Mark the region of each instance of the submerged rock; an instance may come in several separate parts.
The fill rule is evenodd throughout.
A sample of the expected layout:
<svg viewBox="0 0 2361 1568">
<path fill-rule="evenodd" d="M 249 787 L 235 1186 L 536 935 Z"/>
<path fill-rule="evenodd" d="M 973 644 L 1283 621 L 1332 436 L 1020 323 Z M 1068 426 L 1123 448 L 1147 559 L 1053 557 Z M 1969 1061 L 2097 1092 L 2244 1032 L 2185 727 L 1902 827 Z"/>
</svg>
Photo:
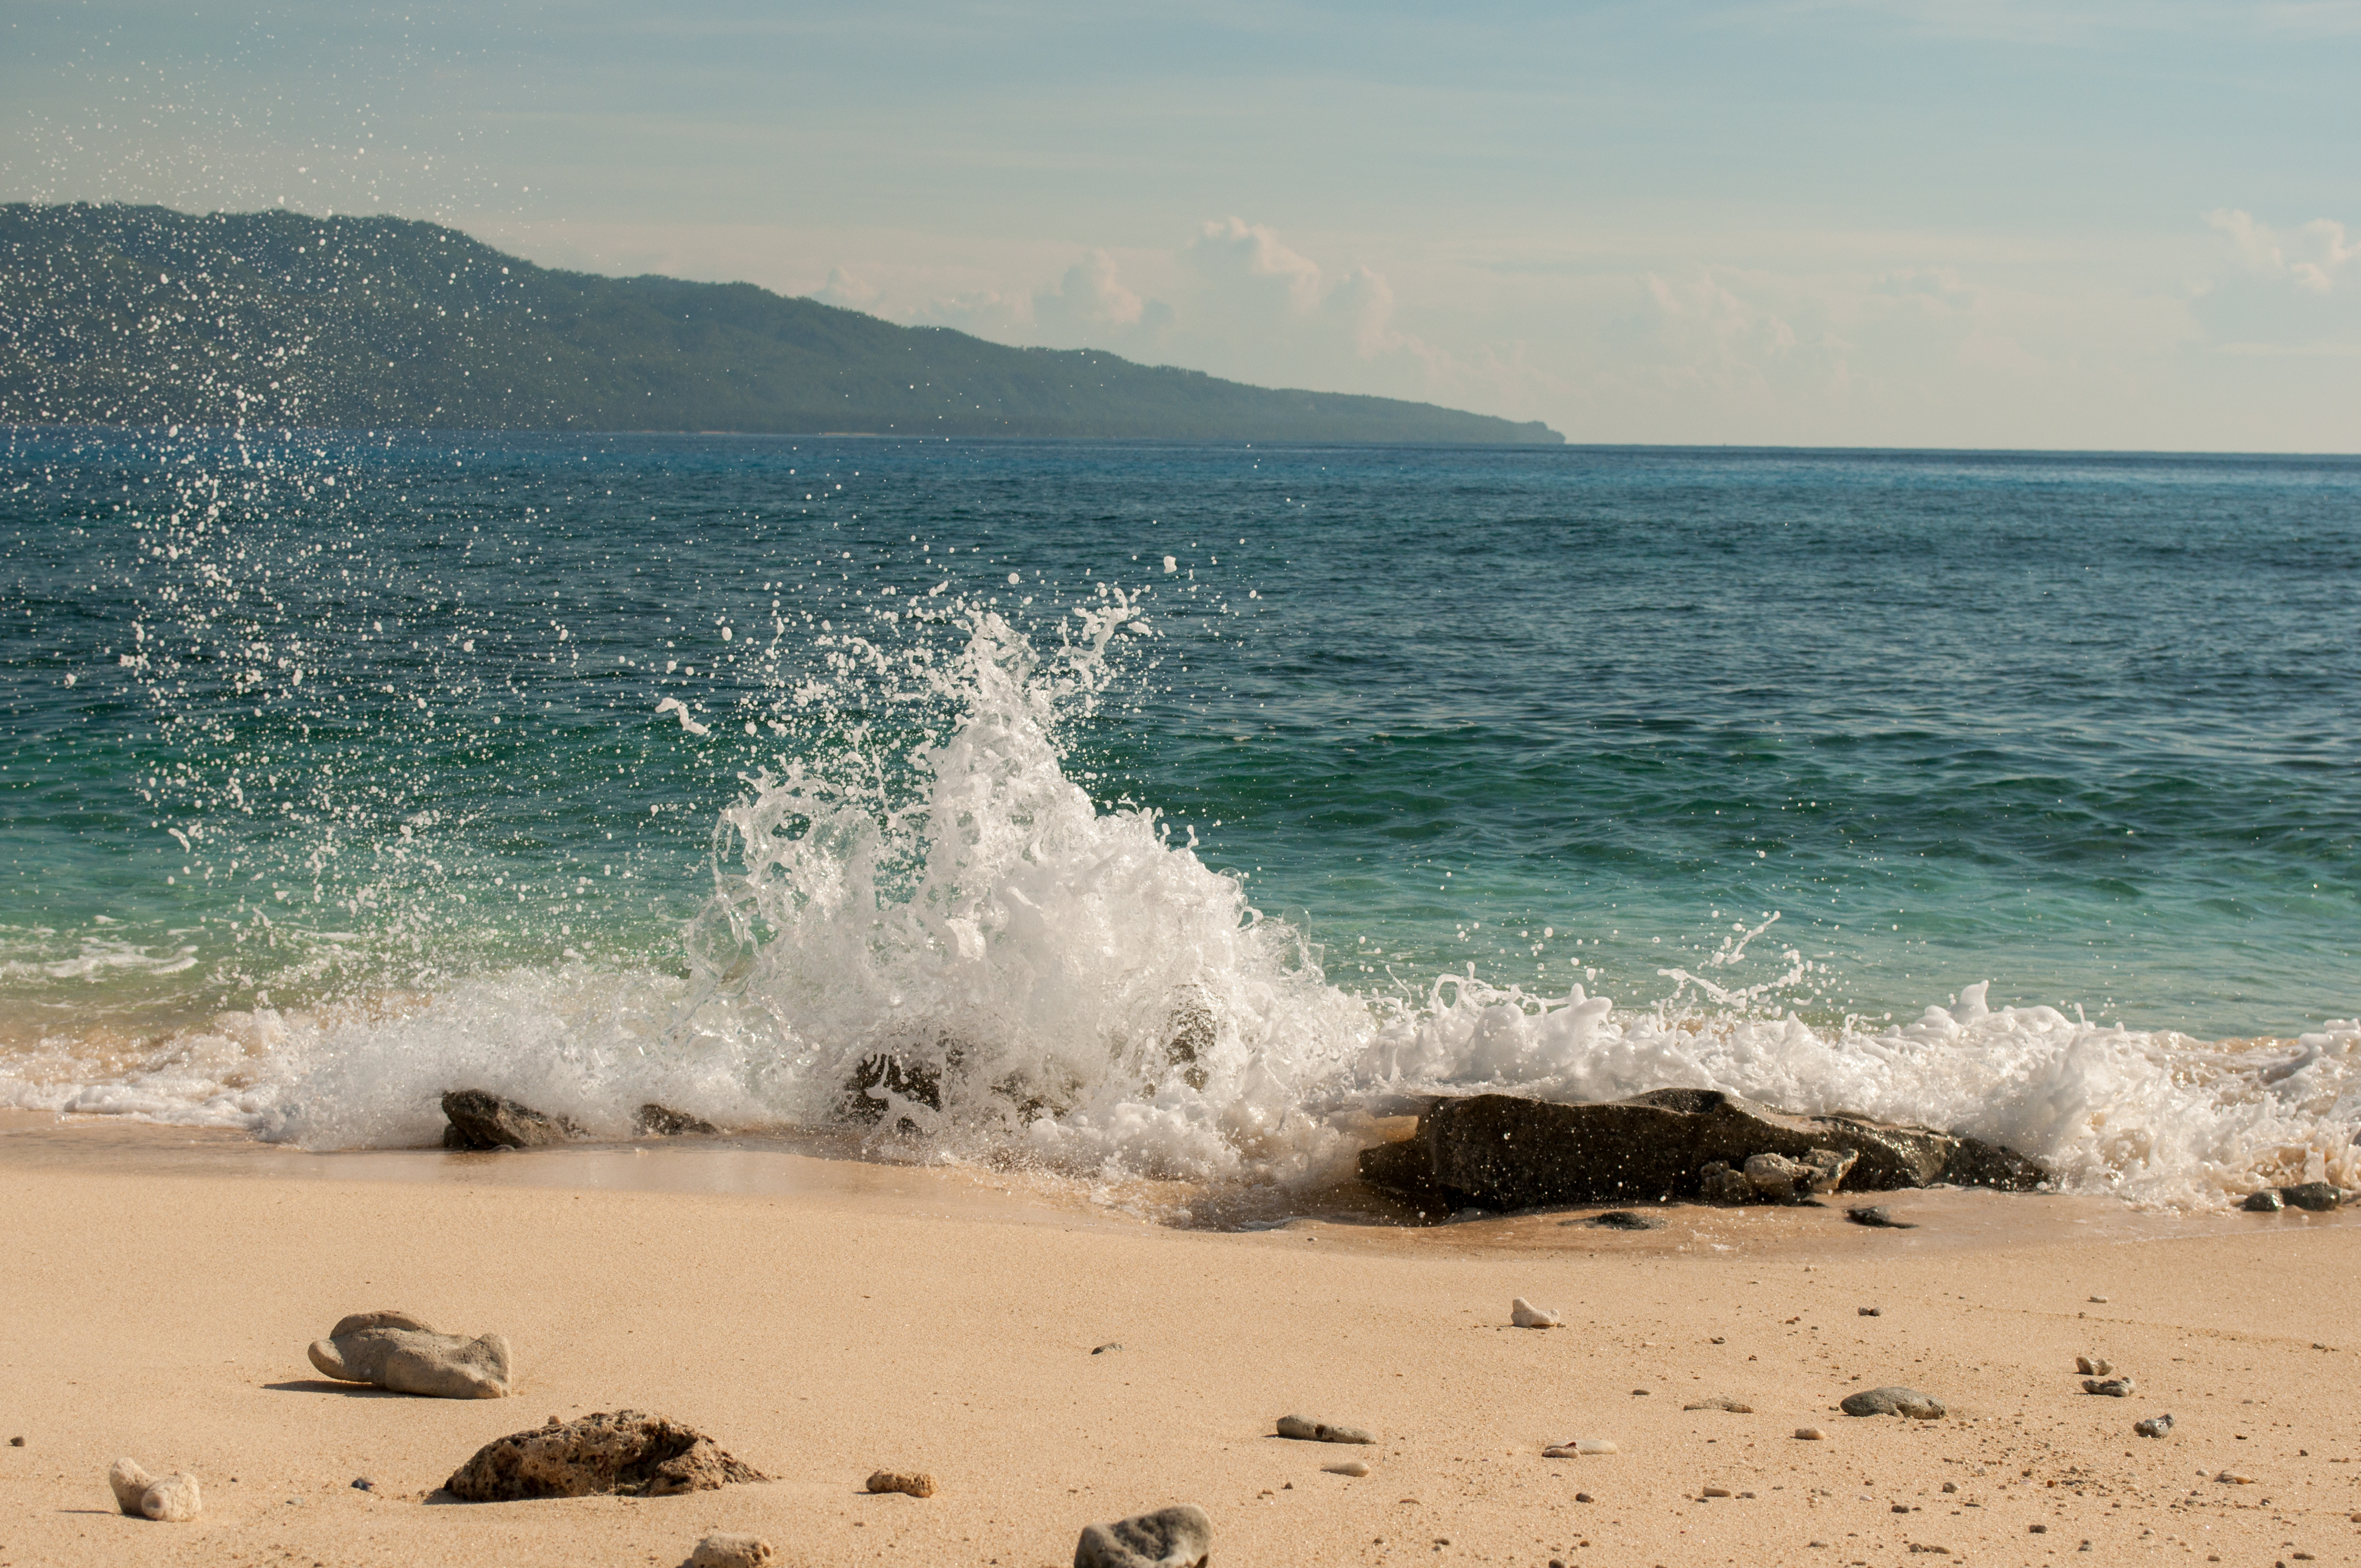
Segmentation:
<svg viewBox="0 0 2361 1568">
<path fill-rule="evenodd" d="M 2312 1181 L 2282 1188 L 2279 1194 L 2289 1206 L 2313 1212 L 2330 1212 L 2340 1208 L 2343 1195 L 2338 1187 L 2324 1181 Z"/>
<path fill-rule="evenodd" d="M 1499 1093 L 1441 1099 L 1429 1104 L 1411 1139 L 1363 1151 L 1360 1165 L 1363 1179 L 1418 1199 L 1433 1199 L 1450 1206 L 1508 1210 L 1625 1198 L 1701 1197 L 1708 1168 L 1717 1164 L 1752 1197 L 1756 1190 L 1741 1168 L 1754 1157 L 1773 1153 L 1794 1164 L 1811 1165 L 1817 1150 L 1852 1161 L 1833 1179 L 1844 1190 L 1889 1190 L 1946 1181 L 2025 1190 L 2043 1180 L 2041 1168 L 2009 1150 L 1955 1135 L 1844 1114 L 1796 1116 L 1713 1090 L 1667 1089 L 1613 1103 L 1558 1104 Z"/>
<path fill-rule="evenodd" d="M 2285 1208 L 2285 1201 L 2277 1190 L 2266 1189 L 2257 1190 L 2247 1197 L 2242 1206 L 2245 1211 L 2252 1212 L 2279 1212 Z"/>
<path fill-rule="evenodd" d="M 438 1332 L 412 1314 L 386 1310 L 347 1316 L 336 1323 L 326 1339 L 311 1343 L 307 1355 L 315 1368 L 333 1379 L 376 1386 L 396 1392 L 434 1398 L 484 1398 L 506 1397 L 511 1391 L 511 1354 L 505 1337 L 495 1332 L 472 1339 Z"/>
<path fill-rule="evenodd" d="M 1597 1227 L 1630 1231 L 1642 1231 L 1664 1228 L 1665 1223 L 1662 1218 L 1627 1210 L 1616 1210 L 1603 1212 L 1580 1222 L 1566 1222 L 1570 1223 L 1579 1223 Z"/>
<path fill-rule="evenodd" d="M 709 1436 L 658 1415 L 622 1409 L 516 1433 L 484 1445 L 445 1482 L 445 1490 L 463 1502 L 498 1502 L 600 1495 L 665 1496 L 769 1479 L 719 1448 Z"/>
<path fill-rule="evenodd" d="M 1919 1420 L 1941 1419 L 1948 1412 L 1942 1403 L 1929 1396 L 1905 1387 L 1890 1386 L 1853 1393 L 1841 1400 L 1839 1408 L 1846 1414 L 1857 1417 L 1893 1415 Z"/>
<path fill-rule="evenodd" d="M 1275 1434 L 1282 1438 L 1329 1442 L 1368 1444 L 1376 1441 L 1371 1434 L 1356 1428 L 1324 1422 L 1295 1415 L 1287 1415 L 1278 1419 Z"/>
<path fill-rule="evenodd" d="M 480 1090 L 461 1090 L 445 1092 L 440 1102 L 447 1122 L 442 1146 L 458 1150 L 540 1147 L 581 1139 L 588 1134 L 567 1117 L 548 1115 L 515 1102 Z"/>
<path fill-rule="evenodd" d="M 721 1130 L 717 1125 L 702 1119 L 653 1102 L 640 1105 L 634 1116 L 634 1132 L 643 1136 L 715 1135 Z"/>
<path fill-rule="evenodd" d="M 1109 1524 L 1085 1527 L 1076 1548 L 1073 1568 L 1204 1568 L 1211 1555 L 1212 1522 L 1202 1508 L 1183 1504 Z"/>
</svg>

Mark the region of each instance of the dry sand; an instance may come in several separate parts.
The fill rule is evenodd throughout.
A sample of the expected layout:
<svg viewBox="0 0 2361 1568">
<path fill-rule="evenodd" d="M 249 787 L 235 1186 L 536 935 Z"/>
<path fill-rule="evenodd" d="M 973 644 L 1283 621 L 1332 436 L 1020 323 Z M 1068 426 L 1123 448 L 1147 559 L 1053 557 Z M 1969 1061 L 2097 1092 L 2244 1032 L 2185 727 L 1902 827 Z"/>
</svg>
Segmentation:
<svg viewBox="0 0 2361 1568">
<path fill-rule="evenodd" d="M 873 1167 L 765 1148 L 316 1157 L 182 1132 L 0 1116 L 0 1564 L 678 1564 L 708 1530 L 762 1533 L 789 1563 L 1066 1564 L 1082 1526 L 1186 1500 L 1210 1511 L 1223 1563 L 1807 1564 L 2351 1562 L 2361 1558 L 2361 1331 L 2350 1325 L 2361 1230 L 2348 1216 L 2139 1217 L 2100 1202 L 1961 1193 L 1897 1194 L 1912 1233 L 1849 1227 L 1839 1211 L 1668 1211 L 1664 1231 L 1621 1236 L 1550 1214 L 1411 1231 L 1315 1220 L 1250 1234 L 1168 1230 L 1091 1206 L 1068 1190 L 972 1173 Z M 700 1427 L 778 1482 L 673 1498 L 456 1506 L 431 1494 L 483 1442 L 544 1420 L 624 1407 L 664 1412 Z M 357 1391 L 316 1378 L 303 1347 L 346 1311 L 401 1305 L 453 1332 L 502 1331 L 517 1348 L 521 1393 L 509 1400 L 435 1401 Z M 206 1515 L 175 1527 L 115 1515 L 104 1472 L 118 1454 L 203 1477 Z M 1848 1419 L 1832 1409 L 1850 1390 L 1910 1384 L 1948 1402 L 1947 1420 Z M 1382 1441 L 1365 1450 L 1268 1436 L 1287 1412 L 1369 1427 Z M 2139 1382 L 2129 1400 L 2082 1394 L 2075 1355 L 2103 1354 Z M 932 1472 L 935 1497 L 863 1496 L 862 1478 L 878 1467 Z M 1565 1330 L 1505 1327 L 1514 1295 L 1565 1311 Z M 1614 1457 L 1544 1460 L 1545 1443 L 1611 1438 Z M 2162 1442 L 2133 1437 L 2135 1419 L 2169 1409 L 2179 1424 Z M 1752 1404 L 1752 1415 L 1681 1408 L 1715 1394 Z M 1375 1466 L 1366 1479 L 1323 1473 L 1356 1456 Z"/>
</svg>

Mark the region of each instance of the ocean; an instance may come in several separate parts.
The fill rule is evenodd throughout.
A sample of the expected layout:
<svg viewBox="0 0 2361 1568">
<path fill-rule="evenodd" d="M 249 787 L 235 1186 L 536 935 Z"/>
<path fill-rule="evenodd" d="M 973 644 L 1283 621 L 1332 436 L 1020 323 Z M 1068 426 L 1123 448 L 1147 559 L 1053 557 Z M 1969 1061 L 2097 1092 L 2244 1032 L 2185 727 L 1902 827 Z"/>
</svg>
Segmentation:
<svg viewBox="0 0 2361 1568">
<path fill-rule="evenodd" d="M 445 1088 L 486 1087 L 620 1137 L 649 1101 L 739 1129 L 850 1124 L 881 1155 L 1239 1184 L 1322 1182 L 1348 1168 L 1370 1117 L 1418 1092 L 1488 1086 L 1568 1100 L 1712 1085 L 1802 1111 L 1845 1109 L 1975 1132 L 2046 1161 L 2062 1188 L 2169 1207 L 2217 1206 L 2267 1182 L 2361 1176 L 2361 459 L 2097 455 L 939 442 L 873 439 L 15 430 L 0 433 L 0 1104 L 224 1126 L 319 1149 L 432 1145 Z"/>
</svg>

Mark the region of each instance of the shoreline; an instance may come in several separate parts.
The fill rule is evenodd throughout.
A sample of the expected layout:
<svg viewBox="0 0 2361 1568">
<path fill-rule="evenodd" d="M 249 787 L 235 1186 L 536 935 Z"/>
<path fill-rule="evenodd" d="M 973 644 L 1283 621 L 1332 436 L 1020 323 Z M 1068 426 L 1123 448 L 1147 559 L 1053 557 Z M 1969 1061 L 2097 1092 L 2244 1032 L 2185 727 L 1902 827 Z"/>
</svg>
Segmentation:
<svg viewBox="0 0 2361 1568">
<path fill-rule="evenodd" d="M 573 1149 L 499 1155 L 308 1155 L 229 1135 L 0 1115 L 0 1171 L 12 1213 L 0 1262 L 0 1410 L 24 1448 L 0 1447 L 0 1563 L 462 1562 L 679 1563 L 708 1530 L 753 1530 L 798 1564 L 923 1559 L 1005 1568 L 1063 1564 L 1082 1527 L 1187 1500 L 1208 1508 L 1224 1561 L 1883 1563 L 1924 1558 L 2042 1565 L 2090 1543 L 2097 1561 L 2340 1561 L 2361 1548 L 2361 1449 L 2349 1420 L 2361 1359 L 2342 1336 L 2361 1232 L 2346 1216 L 2162 1216 L 2097 1200 L 1938 1190 L 1884 1195 L 1919 1231 L 1862 1230 L 1833 1210 L 1667 1212 L 1664 1231 L 1609 1234 L 1551 1212 L 1404 1230 L 1301 1213 L 1257 1230 L 1175 1229 L 1126 1214 L 1082 1188 L 769 1147 Z M 482 1442 L 559 1419 L 630 1407 L 686 1420 L 777 1481 L 661 1499 L 419 1507 Z M 519 1391 L 511 1400 L 412 1400 L 319 1381 L 302 1353 L 341 1314 L 389 1305 L 516 1345 Z M 206 1514 L 168 1526 L 114 1514 L 104 1471 L 121 1453 L 204 1478 Z M 1926 1389 L 1950 1408 L 1934 1422 L 1833 1414 L 1844 1393 L 1892 1382 Z M 1284 1412 L 1370 1427 L 1373 1449 L 1287 1442 L 1268 1435 Z M 2082 1394 L 2072 1358 L 2091 1354 L 2137 1377 L 2131 1399 Z M 932 1471 L 933 1498 L 862 1495 L 873 1468 Z M 1514 1295 L 1567 1313 L 1566 1329 L 1508 1328 Z M 1549 1461 L 1540 1448 L 1580 1436 L 1617 1442 L 1618 1455 Z M 2134 1438 L 2132 1420 L 2170 1409 L 2169 1438 Z M 1752 1414 L 1680 1408 L 1709 1395 L 1751 1404 Z M 1321 1466 L 1356 1456 L 1375 1474 L 1350 1479 Z"/>
</svg>

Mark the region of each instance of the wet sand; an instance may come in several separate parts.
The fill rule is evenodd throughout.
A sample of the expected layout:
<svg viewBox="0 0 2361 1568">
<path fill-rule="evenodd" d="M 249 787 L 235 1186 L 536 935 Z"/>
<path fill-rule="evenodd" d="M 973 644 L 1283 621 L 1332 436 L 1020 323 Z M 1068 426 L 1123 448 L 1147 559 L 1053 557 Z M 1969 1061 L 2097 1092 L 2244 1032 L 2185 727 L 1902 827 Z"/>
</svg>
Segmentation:
<svg viewBox="0 0 2361 1568">
<path fill-rule="evenodd" d="M 864 1164 L 829 1140 L 759 1140 L 500 1155 L 303 1155 L 222 1134 L 0 1114 L 0 1563 L 679 1563 L 709 1529 L 760 1532 L 793 1564 L 919 1561 L 1030 1568 L 1069 1563 L 1082 1525 L 1184 1500 L 1213 1514 L 1218 1561 L 1236 1563 L 1764 1563 L 2354 1561 L 2361 1557 L 2361 1334 L 2345 1328 L 2361 1235 L 2353 1216 L 2143 1215 L 2101 1201 L 1944 1191 L 1892 1195 L 1913 1231 L 1862 1230 L 1830 1210 L 1664 1210 L 1661 1231 L 1607 1233 L 1572 1211 L 1405 1229 L 1356 1189 L 1230 1212 L 1243 1230 L 1178 1229 L 1133 1216 L 1210 1207 L 1157 1183 L 1099 1190 L 1021 1174 Z M 432 1501 L 438 1484 L 483 1442 L 543 1421 L 621 1407 L 662 1411 L 702 1428 L 777 1482 L 674 1498 L 467 1506 Z M 391 1397 L 319 1380 L 302 1349 L 344 1312 L 398 1304 L 451 1331 L 506 1332 L 518 1354 L 518 1397 L 456 1403 Z M 203 1478 L 205 1518 L 175 1527 L 115 1515 L 104 1471 L 119 1453 Z M 1933 1423 L 1836 1414 L 1845 1393 L 1890 1382 L 1924 1388 L 1950 1408 Z M 1290 1411 L 1371 1428 L 1374 1449 L 1290 1442 L 1268 1434 Z M 2082 1394 L 2074 1356 L 2103 1354 L 2139 1382 L 2128 1400 Z M 861 1494 L 876 1467 L 932 1471 L 933 1498 Z M 1505 1327 L 1513 1295 L 1565 1311 L 1565 1330 Z M 1548 1461 L 1544 1444 L 1608 1437 L 1616 1456 Z M 2133 1420 L 2169 1409 L 2179 1423 L 2167 1440 L 2134 1438 Z M 1753 1414 L 1681 1408 L 1708 1395 L 1735 1398 Z M 1358 1456 L 1375 1472 L 1356 1480 L 1321 1468 Z"/>
</svg>

